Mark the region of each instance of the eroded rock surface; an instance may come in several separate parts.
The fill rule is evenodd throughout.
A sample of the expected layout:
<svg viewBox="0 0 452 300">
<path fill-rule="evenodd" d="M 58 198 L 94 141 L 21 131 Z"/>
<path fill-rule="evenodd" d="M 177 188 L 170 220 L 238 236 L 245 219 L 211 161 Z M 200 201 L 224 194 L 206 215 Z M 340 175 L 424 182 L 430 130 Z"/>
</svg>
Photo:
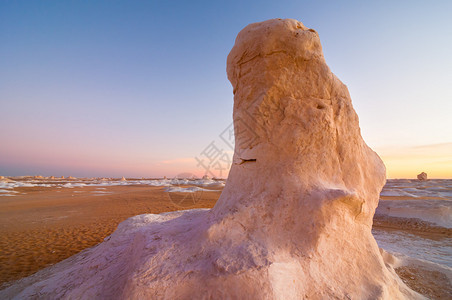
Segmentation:
<svg viewBox="0 0 452 300">
<path fill-rule="evenodd" d="M 20 282 L 2 294 L 24 298 L 39 296 L 61 298 L 194 299 L 396 299 L 421 297 L 403 284 L 390 264 L 386 264 L 371 233 L 372 220 L 385 179 L 385 168 L 379 157 L 362 141 L 357 117 L 346 86 L 331 72 L 324 59 L 318 34 L 294 19 L 275 19 L 249 25 L 240 32 L 228 57 L 227 72 L 234 89 L 234 123 L 236 135 L 234 162 L 225 188 L 215 207 L 210 210 L 192 210 L 156 215 L 135 216 L 120 224 L 116 232 L 103 243 Z"/>
<path fill-rule="evenodd" d="M 421 181 L 426 181 L 427 179 L 427 173 L 423 172 L 421 172 L 421 173 L 417 175 L 417 179 Z"/>
</svg>

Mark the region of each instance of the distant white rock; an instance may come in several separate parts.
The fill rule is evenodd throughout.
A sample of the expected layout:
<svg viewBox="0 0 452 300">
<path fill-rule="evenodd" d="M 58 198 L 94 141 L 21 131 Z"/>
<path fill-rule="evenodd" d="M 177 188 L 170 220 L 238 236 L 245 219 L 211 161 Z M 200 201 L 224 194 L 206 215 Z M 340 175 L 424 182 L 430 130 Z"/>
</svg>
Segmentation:
<svg viewBox="0 0 452 300">
<path fill-rule="evenodd" d="M 126 181 L 126 178 L 123 176 L 120 181 Z"/>
<path fill-rule="evenodd" d="M 6 183 L 11 182 L 15 182 L 15 181 L 7 177 L 1 176 L 0 175 L 1 179 L 0 177 L 0 182 Z"/>
<path fill-rule="evenodd" d="M 378 155 L 367 146 L 361 137 L 358 121 L 347 88 L 330 70 L 325 61 L 317 32 L 292 19 L 275 19 L 249 25 L 239 33 L 227 61 L 227 73 L 233 87 L 234 99 L 235 152 L 227 183 L 215 207 L 210 210 L 187 210 L 157 215 L 149 214 L 133 217 L 121 223 L 116 231 L 102 243 L 19 282 L 0 292 L 0 298 L 133 299 L 413 299 L 422 297 L 408 288 L 385 261 L 371 232 L 372 220 L 385 179 L 385 168 Z"/>
<path fill-rule="evenodd" d="M 203 176 L 202 179 L 205 180 L 210 180 L 211 179 L 207 174 Z"/>
<path fill-rule="evenodd" d="M 421 181 L 426 181 L 427 179 L 427 173 L 423 172 L 417 175 L 417 179 Z"/>
</svg>

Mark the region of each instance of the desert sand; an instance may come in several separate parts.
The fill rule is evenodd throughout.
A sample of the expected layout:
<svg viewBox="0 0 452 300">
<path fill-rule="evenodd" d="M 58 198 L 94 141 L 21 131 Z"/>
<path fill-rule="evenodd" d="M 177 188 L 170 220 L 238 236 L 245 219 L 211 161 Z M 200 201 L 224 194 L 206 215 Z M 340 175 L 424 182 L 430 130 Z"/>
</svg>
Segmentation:
<svg viewBox="0 0 452 300">
<path fill-rule="evenodd" d="M 65 259 L 85 249 L 100 243 L 116 229 L 119 223 L 132 216 L 148 213 L 160 213 L 184 209 L 172 200 L 162 187 L 140 186 L 120 186 L 69 188 L 41 187 L 21 187 L 13 190 L 24 194 L 17 194 L 13 197 L 0 197 L 0 287 L 6 287 L 8 282 L 30 275 L 43 268 Z M 187 203 L 188 208 L 209 208 L 214 205 L 221 192 L 202 193 L 196 204 Z"/>
<path fill-rule="evenodd" d="M 1 289 L 10 285 L 13 281 L 30 275 L 44 268 L 57 263 L 81 251 L 100 243 L 114 231 L 119 223 L 132 216 L 149 213 L 158 213 L 174 211 L 181 209 L 161 187 L 137 186 L 129 186 L 87 187 L 71 189 L 61 189 L 53 187 L 31 187 L 15 188 L 22 194 L 9 198 L 0 198 L 0 283 Z M 427 269 L 407 266 L 396 268 L 396 272 L 411 288 L 433 299 L 443 299 L 448 297 L 452 291 L 449 281 L 443 274 Z M 404 230 L 412 234 L 428 237 L 432 239 L 444 239 L 452 236 L 452 229 L 426 227 L 404 219 L 377 217 L 374 220 L 373 228 L 385 230 Z M 222 192 L 202 193 L 202 195 L 195 204 L 187 203 L 185 208 L 212 208 Z M 394 200 L 395 197 L 381 197 Z"/>
</svg>

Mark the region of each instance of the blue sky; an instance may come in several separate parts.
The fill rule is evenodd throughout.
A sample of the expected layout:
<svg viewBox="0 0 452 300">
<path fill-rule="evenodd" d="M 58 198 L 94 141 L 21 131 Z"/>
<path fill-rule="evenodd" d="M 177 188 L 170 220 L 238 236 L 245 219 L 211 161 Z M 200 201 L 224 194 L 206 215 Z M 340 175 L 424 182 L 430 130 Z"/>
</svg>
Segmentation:
<svg viewBox="0 0 452 300">
<path fill-rule="evenodd" d="M 248 24 L 272 18 L 295 18 L 319 32 L 327 63 L 335 74 L 349 87 L 354 106 L 359 116 L 363 137 L 387 162 L 389 176 L 406 177 L 419 169 L 415 155 L 406 165 L 404 173 L 392 168 L 394 156 L 414 147 L 427 146 L 430 152 L 422 154 L 426 169 L 434 163 L 445 162 L 446 170 L 436 174 L 440 177 L 452 177 L 452 143 L 452 58 L 452 40 L 451 1 L 198 1 L 0 1 L 0 156 L 0 175 L 39 174 L 61 176 L 172 176 L 178 173 L 197 170 L 195 158 L 213 141 L 226 151 L 231 151 L 218 136 L 232 121 L 232 90 L 226 76 L 226 58 L 239 31 Z M 437 143 L 441 145 L 440 158 L 435 150 Z"/>
</svg>

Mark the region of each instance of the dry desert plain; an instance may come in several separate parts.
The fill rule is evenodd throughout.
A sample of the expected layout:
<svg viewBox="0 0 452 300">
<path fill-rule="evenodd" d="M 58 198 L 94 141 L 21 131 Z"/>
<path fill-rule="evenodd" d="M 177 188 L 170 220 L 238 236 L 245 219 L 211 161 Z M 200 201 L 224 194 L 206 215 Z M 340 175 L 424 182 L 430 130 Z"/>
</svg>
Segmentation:
<svg viewBox="0 0 452 300">
<path fill-rule="evenodd" d="M 210 192 L 197 193 L 194 198 L 186 193 L 181 194 L 165 192 L 165 187 L 141 185 L 121 185 L 117 186 L 87 186 L 70 188 L 50 187 L 19 187 L 14 189 L 16 193 L 14 197 L 0 197 L 0 279 L 1 289 L 7 287 L 13 281 L 30 275 L 46 267 L 59 262 L 83 250 L 99 244 L 115 230 L 119 223 L 135 215 L 151 213 L 156 214 L 184 209 L 213 207 L 221 194 L 221 189 L 216 188 Z M 411 288 L 433 299 L 447 298 L 451 289 L 449 282 L 442 274 L 408 267 L 401 267 L 396 270 L 399 275 Z M 412 234 L 427 236 L 434 239 L 450 238 L 452 231 L 442 228 L 422 228 L 414 229 L 412 225 L 402 221 L 384 219 L 376 217 L 374 221 L 374 228 L 385 230 L 404 230 Z M 382 197 L 382 199 L 397 200 L 393 197 Z M 59 184 L 65 183 L 58 180 Z"/>
</svg>

